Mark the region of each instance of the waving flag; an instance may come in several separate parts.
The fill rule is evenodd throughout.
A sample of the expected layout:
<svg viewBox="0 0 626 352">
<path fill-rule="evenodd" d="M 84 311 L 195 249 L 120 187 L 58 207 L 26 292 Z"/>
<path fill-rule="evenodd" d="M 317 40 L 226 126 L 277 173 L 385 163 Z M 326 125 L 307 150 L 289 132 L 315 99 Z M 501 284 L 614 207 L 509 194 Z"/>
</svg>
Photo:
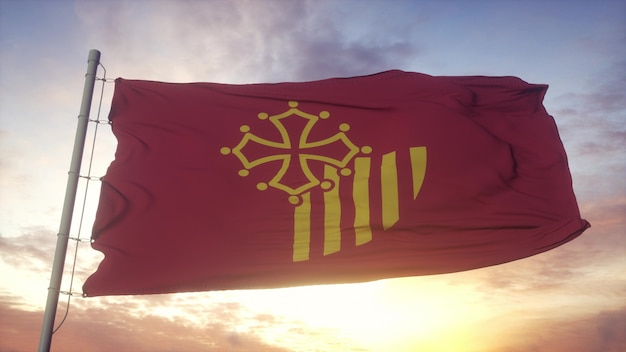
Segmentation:
<svg viewBox="0 0 626 352">
<path fill-rule="evenodd" d="M 554 121 L 541 104 L 548 86 L 529 84 L 515 77 L 437 77 L 394 70 L 364 77 L 326 79 L 314 82 L 235 85 L 208 83 L 171 83 L 118 79 L 109 116 L 119 147 L 102 183 L 101 197 L 93 230 L 92 247 L 106 256 L 82 289 L 89 296 L 278 287 L 313 284 L 359 282 L 386 278 L 456 272 L 504 263 L 548 251 L 577 237 L 590 225 L 580 218 L 565 154 Z"/>
</svg>

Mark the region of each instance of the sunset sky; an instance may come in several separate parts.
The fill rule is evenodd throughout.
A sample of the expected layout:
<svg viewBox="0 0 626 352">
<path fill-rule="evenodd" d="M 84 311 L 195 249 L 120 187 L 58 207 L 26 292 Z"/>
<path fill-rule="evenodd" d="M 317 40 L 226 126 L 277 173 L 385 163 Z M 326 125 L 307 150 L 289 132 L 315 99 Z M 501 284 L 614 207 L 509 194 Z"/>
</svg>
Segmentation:
<svg viewBox="0 0 626 352">
<path fill-rule="evenodd" d="M 526 81 L 550 85 L 543 104 L 556 121 L 567 153 L 581 215 L 593 225 L 581 237 L 563 246 L 537 256 L 497 266 L 453 274 L 384 280 L 366 283 L 278 289 L 91 298 L 72 297 L 68 318 L 53 338 L 51 351 L 332 351 L 361 352 L 460 351 L 467 352 L 535 351 L 539 352 L 626 351 L 626 0 L 437 1 L 365 0 L 230 0 L 138 0 L 134 1 L 0 0 L 0 351 L 34 351 L 38 344 L 89 50 L 100 49 L 106 77 L 181 82 L 245 83 L 302 81 L 363 75 L 394 69 L 437 75 L 517 76 Z M 98 196 L 99 182 L 81 181 L 71 235 L 88 239 Z M 99 125 L 91 176 L 102 176 L 112 159 L 116 143 L 108 125 Z M 96 268 L 103 255 L 81 243 L 72 290 L 80 294 L 82 283 Z M 70 243 L 62 289 L 69 290 L 75 244 Z M 106 119 L 114 85 L 105 82 L 100 119 Z M 102 83 L 97 83 L 91 117 L 97 118 Z M 94 128 L 91 124 L 82 174 L 86 175 Z M 61 296 L 57 324 L 67 309 L 67 296 Z"/>
</svg>

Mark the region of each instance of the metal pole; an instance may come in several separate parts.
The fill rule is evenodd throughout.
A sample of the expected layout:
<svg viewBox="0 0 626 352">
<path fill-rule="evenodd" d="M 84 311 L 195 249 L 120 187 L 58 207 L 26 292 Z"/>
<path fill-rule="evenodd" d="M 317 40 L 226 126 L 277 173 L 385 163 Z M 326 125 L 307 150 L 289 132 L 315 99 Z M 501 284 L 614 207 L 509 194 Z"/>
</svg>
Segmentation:
<svg viewBox="0 0 626 352">
<path fill-rule="evenodd" d="M 81 166 L 93 93 L 95 84 L 97 68 L 100 62 L 100 50 L 90 50 L 88 58 L 88 64 L 78 122 L 66 190 L 56 247 L 47 299 L 38 352 L 49 352 L 58 302 L 71 225 Z"/>
</svg>

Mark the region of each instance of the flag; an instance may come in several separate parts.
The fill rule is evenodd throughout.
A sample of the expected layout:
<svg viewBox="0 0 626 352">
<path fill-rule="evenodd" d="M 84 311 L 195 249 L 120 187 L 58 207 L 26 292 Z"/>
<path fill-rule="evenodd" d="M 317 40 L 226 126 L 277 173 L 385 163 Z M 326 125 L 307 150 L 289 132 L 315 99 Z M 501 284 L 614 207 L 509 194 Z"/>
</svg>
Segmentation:
<svg viewBox="0 0 626 352">
<path fill-rule="evenodd" d="M 565 153 L 554 120 L 541 105 L 548 86 L 527 83 L 515 77 L 439 77 L 395 70 L 367 76 L 329 79 L 311 82 L 233 85 L 213 83 L 168 83 L 117 78 L 109 119 L 118 142 L 115 158 L 102 180 L 101 193 L 92 235 L 92 247 L 105 255 L 96 272 L 87 279 L 83 287 L 86 296 L 141 294 L 280 287 L 315 284 L 363 282 L 378 279 L 457 272 L 504 263 L 544 252 L 574 239 L 590 225 L 580 217 Z"/>
</svg>

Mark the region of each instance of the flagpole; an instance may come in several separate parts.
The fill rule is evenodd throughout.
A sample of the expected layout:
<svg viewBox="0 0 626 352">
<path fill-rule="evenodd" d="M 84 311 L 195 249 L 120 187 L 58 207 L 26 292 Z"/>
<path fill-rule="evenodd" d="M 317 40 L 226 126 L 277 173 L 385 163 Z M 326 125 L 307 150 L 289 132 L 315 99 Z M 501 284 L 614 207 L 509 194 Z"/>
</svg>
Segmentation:
<svg viewBox="0 0 626 352">
<path fill-rule="evenodd" d="M 58 302 L 71 225 L 79 179 L 79 177 L 91 106 L 96 77 L 97 68 L 100 62 L 100 50 L 89 50 L 88 64 L 78 122 L 66 190 L 56 247 L 47 299 L 39 345 L 39 352 L 49 352 Z"/>
</svg>

